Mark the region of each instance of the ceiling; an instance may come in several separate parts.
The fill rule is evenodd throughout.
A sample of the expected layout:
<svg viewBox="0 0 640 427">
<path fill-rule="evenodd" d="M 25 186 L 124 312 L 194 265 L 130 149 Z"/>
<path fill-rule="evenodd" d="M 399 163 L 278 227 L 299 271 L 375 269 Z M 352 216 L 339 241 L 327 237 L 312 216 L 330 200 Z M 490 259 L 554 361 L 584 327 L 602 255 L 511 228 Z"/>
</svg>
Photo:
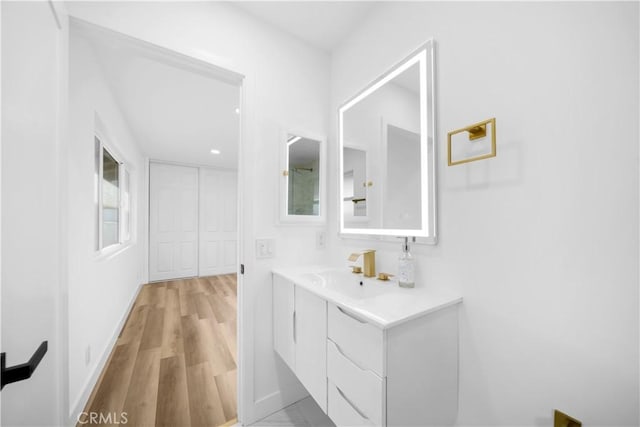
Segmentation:
<svg viewBox="0 0 640 427">
<path fill-rule="evenodd" d="M 365 1 L 239 1 L 232 4 L 257 18 L 274 26 L 300 39 L 317 48 L 330 52 L 344 40 L 358 24 L 375 6 L 378 2 Z"/>
<path fill-rule="evenodd" d="M 139 47 L 115 38 L 101 37 L 88 37 L 105 77 L 124 116 L 143 153 L 151 159 L 236 169 L 238 161 L 239 115 L 236 110 L 239 106 L 240 95 L 238 86 L 221 80 L 201 70 L 192 71 L 180 63 L 155 57 Z M 212 149 L 220 150 L 220 155 L 211 154 Z"/>
<path fill-rule="evenodd" d="M 104 75 L 125 118 L 144 155 L 151 159 L 236 169 L 238 161 L 239 115 L 236 111 L 239 105 L 239 86 L 196 67 L 192 69 L 169 55 L 155 55 L 145 51 L 145 47 L 106 33 L 93 33 L 89 31 L 81 33 L 92 45 Z M 347 2 L 291 1 L 285 2 L 257 1 L 229 3 L 241 10 L 319 49 L 329 52 L 348 36 L 359 21 L 375 7 L 376 2 L 362 1 Z M 212 149 L 221 151 L 217 156 L 211 153 Z"/>
</svg>

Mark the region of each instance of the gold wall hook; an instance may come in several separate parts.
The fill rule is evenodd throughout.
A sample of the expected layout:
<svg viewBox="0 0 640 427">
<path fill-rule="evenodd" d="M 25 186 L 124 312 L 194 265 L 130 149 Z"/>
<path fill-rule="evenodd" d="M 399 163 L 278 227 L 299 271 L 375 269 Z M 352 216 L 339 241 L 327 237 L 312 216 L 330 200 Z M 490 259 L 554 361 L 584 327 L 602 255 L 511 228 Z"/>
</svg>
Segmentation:
<svg viewBox="0 0 640 427">
<path fill-rule="evenodd" d="M 475 140 L 484 137 L 486 137 L 486 124 L 482 124 L 482 125 L 477 126 L 467 129 L 467 131 L 469 135 L 469 140 Z"/>
<path fill-rule="evenodd" d="M 451 166 L 475 161 L 489 158 L 496 157 L 497 153 L 496 146 L 496 118 L 493 118 L 459 129 L 452 131 L 448 133 L 447 144 L 448 165 Z M 491 125 L 491 153 L 486 154 L 454 161 L 452 158 L 452 136 L 466 131 L 468 134 L 469 141 L 473 141 L 487 136 L 487 125 Z"/>
</svg>

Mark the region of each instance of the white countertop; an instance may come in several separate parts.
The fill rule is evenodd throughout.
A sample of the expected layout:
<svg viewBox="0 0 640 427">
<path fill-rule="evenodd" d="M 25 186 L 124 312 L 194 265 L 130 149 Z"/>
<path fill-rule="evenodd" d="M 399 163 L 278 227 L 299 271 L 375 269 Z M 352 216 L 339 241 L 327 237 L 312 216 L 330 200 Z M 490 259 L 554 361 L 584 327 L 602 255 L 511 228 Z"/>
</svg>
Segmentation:
<svg viewBox="0 0 640 427">
<path fill-rule="evenodd" d="M 336 268 L 324 266 L 302 266 L 292 267 L 273 268 L 273 273 L 291 281 L 297 285 L 345 309 L 372 324 L 382 329 L 388 329 L 410 320 L 462 302 L 462 297 L 433 292 L 427 289 L 418 287 L 409 289 L 399 287 L 396 281 L 381 281 L 374 278 L 364 278 L 362 274 L 354 274 L 347 268 Z"/>
</svg>

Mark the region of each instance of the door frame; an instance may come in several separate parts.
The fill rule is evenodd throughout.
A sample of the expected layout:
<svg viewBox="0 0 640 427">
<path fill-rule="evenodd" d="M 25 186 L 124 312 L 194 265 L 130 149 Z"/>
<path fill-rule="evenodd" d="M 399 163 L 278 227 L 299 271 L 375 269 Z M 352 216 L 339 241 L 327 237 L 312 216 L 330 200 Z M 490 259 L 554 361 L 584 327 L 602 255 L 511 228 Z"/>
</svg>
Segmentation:
<svg viewBox="0 0 640 427">
<path fill-rule="evenodd" d="M 240 273 L 240 264 L 246 265 L 252 261 L 243 255 L 251 246 L 247 240 L 252 234 L 252 201 L 248 196 L 252 183 L 247 171 L 251 171 L 250 159 L 252 159 L 246 143 L 249 132 L 248 123 L 253 121 L 249 114 L 252 110 L 249 106 L 255 104 L 253 80 L 240 70 L 230 68 L 227 64 L 221 65 L 206 58 L 201 58 L 152 43 L 125 33 L 113 30 L 65 13 L 65 18 L 76 27 L 91 33 L 116 38 L 148 53 L 161 62 L 166 61 L 189 70 L 207 74 L 236 85 L 239 89 L 239 123 L 237 176 L 238 180 L 237 195 L 237 261 L 238 265 L 237 276 L 238 297 L 237 316 L 237 355 L 238 359 L 237 376 L 237 416 L 240 423 L 253 421 L 253 328 L 251 324 L 252 305 L 250 295 L 244 291 L 246 276 Z M 144 200 L 143 215 L 145 223 L 139 224 L 137 237 L 141 243 L 143 252 L 141 285 L 149 282 L 149 201 L 150 163 L 155 160 L 145 157 L 144 184 L 139 195 Z M 65 421 L 76 422 L 72 419 L 74 408 L 69 408 L 67 356 L 65 352 L 63 376 L 65 380 L 64 395 L 64 403 Z M 68 316 L 64 315 L 64 322 L 67 327 L 64 331 L 66 353 L 68 344 Z M 68 30 L 66 37 L 68 45 Z M 68 80 L 68 71 L 65 76 Z"/>
</svg>

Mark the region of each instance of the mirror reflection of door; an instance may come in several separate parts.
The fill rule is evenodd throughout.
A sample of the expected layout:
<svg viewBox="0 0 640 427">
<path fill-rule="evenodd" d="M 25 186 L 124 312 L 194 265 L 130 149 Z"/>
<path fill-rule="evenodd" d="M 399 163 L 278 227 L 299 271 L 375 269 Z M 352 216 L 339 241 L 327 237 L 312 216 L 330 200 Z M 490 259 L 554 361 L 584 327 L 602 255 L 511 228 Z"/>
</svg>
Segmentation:
<svg viewBox="0 0 640 427">
<path fill-rule="evenodd" d="M 320 161 L 320 141 L 313 140 L 295 135 L 289 134 L 287 139 L 288 171 L 287 208 L 288 215 L 319 216 L 320 177 L 319 171 Z"/>
<path fill-rule="evenodd" d="M 367 192 L 366 159 L 366 150 L 348 147 L 343 147 L 343 195 L 344 213 L 345 221 L 352 221 L 358 219 L 366 219 L 367 215 Z"/>
<path fill-rule="evenodd" d="M 383 228 L 392 229 L 420 229 L 422 213 L 421 188 L 420 184 L 421 178 L 421 161 L 420 134 L 387 123 L 386 130 L 386 181 L 384 187 L 383 205 L 384 207 Z"/>
</svg>

